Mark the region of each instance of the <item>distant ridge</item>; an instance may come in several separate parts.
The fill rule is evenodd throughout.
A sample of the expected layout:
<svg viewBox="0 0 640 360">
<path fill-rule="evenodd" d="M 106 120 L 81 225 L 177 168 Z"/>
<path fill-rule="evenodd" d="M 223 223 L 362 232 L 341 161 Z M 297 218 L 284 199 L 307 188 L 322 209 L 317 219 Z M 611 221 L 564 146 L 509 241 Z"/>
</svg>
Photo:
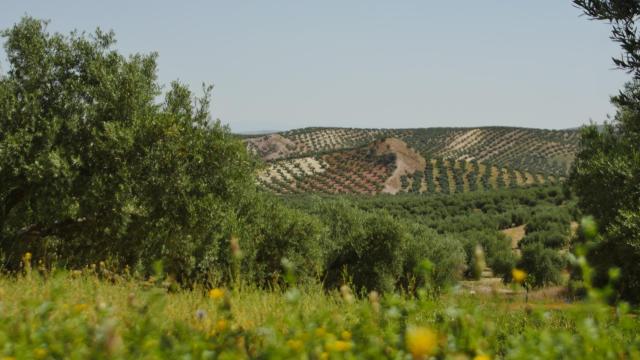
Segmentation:
<svg viewBox="0 0 640 360">
<path fill-rule="evenodd" d="M 575 131 L 578 131 L 585 127 L 590 126 L 590 124 L 586 124 L 578 127 L 568 128 L 563 130 Z M 594 124 L 598 130 L 598 131 L 602 131 L 604 127 L 604 125 L 602 124 Z"/>
<path fill-rule="evenodd" d="M 245 136 L 258 135 L 271 134 L 279 132 L 279 130 L 253 130 L 255 131 L 251 131 L 233 132 L 236 134 Z"/>
<path fill-rule="evenodd" d="M 391 129 L 327 128 L 313 127 L 245 137 L 246 148 L 270 164 L 259 175 L 258 182 L 264 187 L 277 193 L 319 192 L 330 193 L 389 193 L 412 192 L 418 193 L 437 192 L 447 193 L 483 190 L 560 181 L 567 175 L 579 144 L 579 133 L 577 129 L 553 130 L 507 127 L 443 128 Z M 383 155 L 378 151 L 381 142 L 388 144 L 396 144 L 396 148 Z M 405 170 L 408 151 L 415 154 L 416 163 Z M 394 139 L 391 143 L 385 139 Z"/>
</svg>

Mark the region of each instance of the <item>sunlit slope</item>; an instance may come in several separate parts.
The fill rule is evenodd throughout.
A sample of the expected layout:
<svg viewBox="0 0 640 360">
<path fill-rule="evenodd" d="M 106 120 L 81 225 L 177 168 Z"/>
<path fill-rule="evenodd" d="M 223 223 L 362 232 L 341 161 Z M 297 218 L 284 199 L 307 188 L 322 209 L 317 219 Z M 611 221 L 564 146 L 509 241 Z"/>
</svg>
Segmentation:
<svg viewBox="0 0 640 360">
<path fill-rule="evenodd" d="M 575 130 L 550 130 L 504 127 L 484 127 L 480 128 L 437 128 L 415 129 L 365 129 L 343 128 L 305 128 L 246 139 L 248 148 L 265 160 L 271 161 L 280 159 L 316 156 L 340 150 L 362 147 L 378 139 L 393 137 L 401 140 L 425 158 L 441 158 L 445 159 L 475 161 L 526 172 L 557 176 L 566 176 L 578 147 L 579 132 Z"/>
<path fill-rule="evenodd" d="M 401 192 L 422 193 L 456 193 L 472 191 L 482 191 L 536 184 L 553 183 L 561 180 L 560 176 L 515 169 L 473 159 L 458 160 L 432 157 L 423 157 L 420 152 L 398 138 L 384 138 L 353 149 L 340 150 L 309 156 L 269 161 L 258 175 L 258 182 L 264 188 L 279 194 L 312 193 L 376 194 L 381 193 L 397 194 Z"/>
<path fill-rule="evenodd" d="M 390 178 L 396 167 L 394 153 L 377 151 L 376 146 L 372 145 L 350 150 L 344 150 L 316 156 L 281 160 L 270 163 L 258 176 L 259 184 L 272 191 L 281 194 L 309 192 L 326 193 L 351 193 L 374 194 L 383 191 L 385 182 Z"/>
</svg>

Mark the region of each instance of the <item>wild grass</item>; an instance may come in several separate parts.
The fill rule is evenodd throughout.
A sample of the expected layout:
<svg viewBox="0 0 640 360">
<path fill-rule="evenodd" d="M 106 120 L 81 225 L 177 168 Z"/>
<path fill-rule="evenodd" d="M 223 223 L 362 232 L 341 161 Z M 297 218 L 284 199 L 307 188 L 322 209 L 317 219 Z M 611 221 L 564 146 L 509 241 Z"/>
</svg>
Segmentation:
<svg viewBox="0 0 640 360">
<path fill-rule="evenodd" d="M 631 359 L 640 358 L 639 322 L 627 305 L 612 307 L 596 301 L 585 301 L 561 306 L 547 301 L 525 304 L 523 295 L 512 298 L 467 295 L 453 288 L 438 297 L 422 288 L 415 296 L 395 294 L 357 296 L 345 285 L 340 291 L 328 292 L 316 285 L 267 290 L 245 285 L 230 289 L 174 289 L 165 279 L 144 281 L 121 277 L 104 278 L 93 271 L 55 271 L 44 276 L 31 271 L 25 275 L 0 277 L 0 359 L 166 358 L 171 359 L 246 358 L 275 358 L 324 359 L 328 358 L 465 359 L 596 358 Z"/>
</svg>

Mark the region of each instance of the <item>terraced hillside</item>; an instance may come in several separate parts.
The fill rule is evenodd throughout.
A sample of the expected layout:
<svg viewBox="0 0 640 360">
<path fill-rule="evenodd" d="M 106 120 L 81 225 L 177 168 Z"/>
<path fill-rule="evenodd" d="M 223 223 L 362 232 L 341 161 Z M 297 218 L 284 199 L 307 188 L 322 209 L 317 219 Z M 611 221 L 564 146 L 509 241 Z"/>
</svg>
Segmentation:
<svg viewBox="0 0 640 360">
<path fill-rule="evenodd" d="M 335 151 L 361 147 L 378 139 L 391 137 L 398 138 L 426 158 L 439 158 L 457 160 L 475 160 L 482 163 L 491 163 L 498 167 L 510 168 L 519 171 L 557 176 L 566 176 L 578 146 L 579 132 L 575 130 L 549 130 L 502 127 L 485 127 L 481 128 L 438 128 L 416 129 L 364 129 L 342 128 L 305 128 L 247 139 L 248 148 L 266 160 L 271 160 L 315 156 Z"/>
<path fill-rule="evenodd" d="M 355 193 L 366 194 L 410 192 L 415 193 L 456 193 L 472 191 L 480 191 L 536 184 L 553 183 L 559 181 L 561 177 L 540 173 L 534 173 L 502 167 L 488 163 L 482 163 L 475 160 L 458 160 L 438 158 L 426 158 L 398 138 L 387 138 L 353 149 L 336 151 L 321 155 L 271 161 L 258 177 L 258 181 L 261 186 L 278 194 L 313 193 Z"/>
<path fill-rule="evenodd" d="M 357 148 L 370 143 L 378 139 L 391 136 L 395 133 L 391 130 L 379 129 L 333 128 L 304 128 L 273 134 L 268 134 L 257 137 L 248 138 L 246 141 L 248 148 L 265 160 L 271 160 L 295 157 L 314 156 L 333 151 Z"/>
<path fill-rule="evenodd" d="M 404 192 L 419 193 L 458 193 L 519 187 L 527 185 L 553 183 L 560 181 L 563 177 L 517 170 L 501 167 L 488 163 L 481 163 L 475 160 L 470 161 L 445 159 L 429 159 L 423 171 L 408 173 L 401 177 L 402 185 L 400 191 Z"/>
<path fill-rule="evenodd" d="M 379 149 L 379 142 L 371 145 L 351 150 L 339 151 L 324 155 L 283 160 L 273 162 L 263 171 L 258 175 L 258 181 L 263 187 L 280 194 L 307 192 L 334 193 L 351 193 L 374 194 L 384 190 L 385 182 L 390 178 L 396 167 L 396 159 L 394 153 Z"/>
<path fill-rule="evenodd" d="M 415 148 L 423 155 L 433 157 L 460 160 L 474 160 L 492 163 L 502 167 L 507 167 L 524 171 L 561 176 L 565 176 L 568 172 L 578 147 L 579 137 L 579 132 L 574 130 L 563 130 L 559 131 L 535 129 L 494 127 L 490 128 L 458 129 L 445 128 L 437 129 L 416 129 L 404 131 L 402 139 Z"/>
</svg>

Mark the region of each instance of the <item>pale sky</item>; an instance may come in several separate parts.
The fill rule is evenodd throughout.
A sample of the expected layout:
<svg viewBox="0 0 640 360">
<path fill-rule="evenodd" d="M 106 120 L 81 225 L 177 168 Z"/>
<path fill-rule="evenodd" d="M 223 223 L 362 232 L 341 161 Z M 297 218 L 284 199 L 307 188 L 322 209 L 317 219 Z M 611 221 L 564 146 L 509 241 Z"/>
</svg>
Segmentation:
<svg viewBox="0 0 640 360">
<path fill-rule="evenodd" d="M 463 127 L 501 125 L 560 129 L 578 126 L 592 119 L 599 122 L 614 111 L 608 100 L 629 77 L 623 72 L 613 69 L 611 58 L 621 52 L 609 38 L 609 26 L 580 16 L 569 0 L 403 1 L 350 0 L 228 1 L 183 1 L 3 0 L 0 15 L 0 28 L 5 29 L 18 21 L 24 14 L 51 20 L 49 30 L 67 32 L 73 29 L 92 31 L 97 27 L 115 30 L 118 50 L 126 53 L 158 51 L 159 80 L 165 84 L 177 78 L 199 91 L 202 82 L 214 84 L 213 115 L 235 131 L 278 130 L 310 126 L 379 127 Z M 7 65 L 4 53 L 0 50 L 0 68 L 6 72 Z"/>
</svg>

